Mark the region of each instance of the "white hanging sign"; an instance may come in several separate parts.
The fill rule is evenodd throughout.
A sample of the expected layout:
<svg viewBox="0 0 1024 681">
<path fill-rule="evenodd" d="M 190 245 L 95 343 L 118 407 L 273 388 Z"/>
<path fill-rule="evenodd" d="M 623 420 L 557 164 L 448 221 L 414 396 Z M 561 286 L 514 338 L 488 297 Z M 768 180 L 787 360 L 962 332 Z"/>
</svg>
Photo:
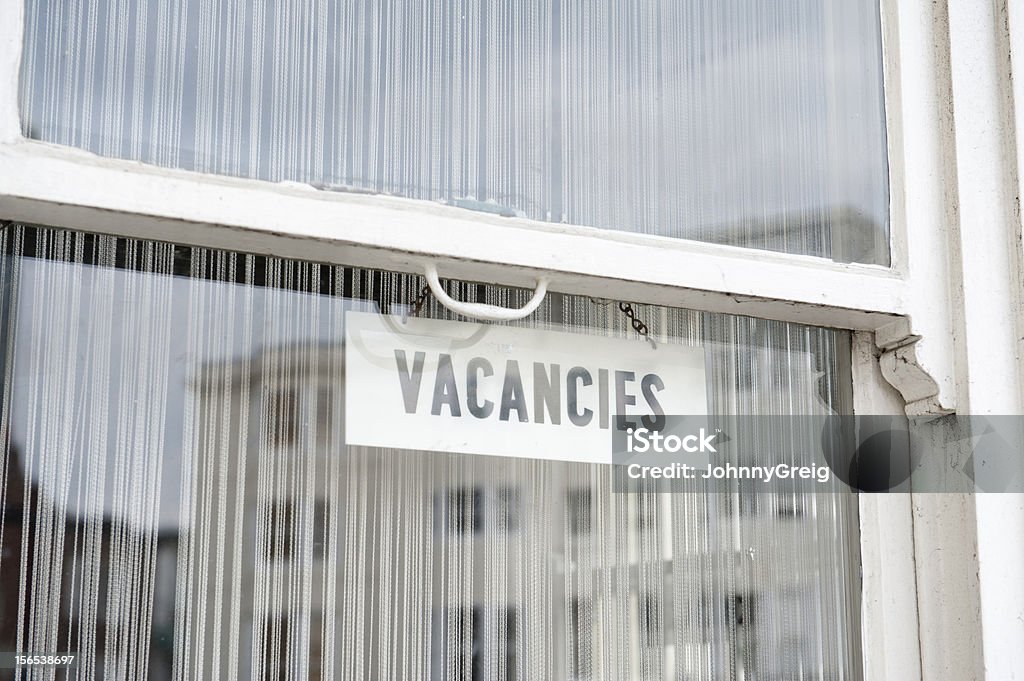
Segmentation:
<svg viewBox="0 0 1024 681">
<path fill-rule="evenodd" d="M 662 344 L 655 348 L 641 340 L 623 340 L 559 331 L 413 318 L 404 323 L 397 317 L 349 310 L 345 326 L 346 389 L 346 442 L 350 445 L 606 463 L 611 462 L 612 428 L 659 427 L 659 416 L 707 414 L 704 348 Z"/>
</svg>

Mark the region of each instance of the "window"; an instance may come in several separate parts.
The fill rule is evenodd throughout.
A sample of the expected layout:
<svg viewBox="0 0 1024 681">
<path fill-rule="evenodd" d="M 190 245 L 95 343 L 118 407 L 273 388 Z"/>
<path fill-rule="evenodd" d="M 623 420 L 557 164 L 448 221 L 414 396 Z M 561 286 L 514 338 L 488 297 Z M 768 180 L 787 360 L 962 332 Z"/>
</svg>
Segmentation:
<svg viewBox="0 0 1024 681">
<path fill-rule="evenodd" d="M 40 0 L 28 0 L 21 94 L 24 136 L 163 166 L 267 180 L 305 182 L 324 191 L 367 192 L 429 200 L 485 213 L 819 256 L 843 262 L 888 263 L 888 203 L 879 19 L 876 0 L 802 0 L 785 4 L 736 0 L 696 3 L 587 3 L 539 0 L 508 7 L 326 2 L 299 14 L 282 5 L 239 4 L 230 11 L 190 1 L 171 6 L 137 0 L 123 18 L 105 4 L 56 8 Z"/>
<path fill-rule="evenodd" d="M 418 291 L 417 281 L 405 275 L 19 225 L 0 234 L 7 301 L 3 311 L 4 400 L 10 437 L 4 460 L 12 463 L 4 494 L 5 544 L 17 546 L 18 558 L 0 562 L 0 586 L 30 593 L 7 618 L 47 621 L 50 612 L 63 612 L 72 631 L 87 631 L 116 608 L 133 622 L 132 637 L 162 654 L 117 660 L 129 675 L 158 664 L 190 676 L 219 678 L 235 667 L 245 679 L 317 670 L 328 679 L 343 669 L 358 676 L 427 678 L 441 661 L 458 678 L 533 678 L 564 650 L 551 677 L 628 678 L 630 658 L 653 670 L 669 642 L 682 647 L 691 634 L 667 628 L 660 608 L 683 607 L 692 587 L 665 593 L 651 581 L 676 571 L 724 600 L 726 585 L 746 578 L 752 594 L 778 591 L 779 570 L 746 574 L 739 546 L 757 545 L 758 559 L 785 563 L 786 586 L 799 585 L 822 611 L 809 634 L 818 645 L 778 650 L 795 662 L 839 669 L 860 654 L 850 631 L 858 605 L 855 566 L 856 517 L 846 496 L 818 491 L 818 514 L 793 520 L 808 541 L 771 548 L 761 530 L 725 522 L 686 495 L 668 494 L 657 522 L 637 528 L 635 495 L 616 491 L 608 464 L 349 445 L 338 447 L 352 421 L 325 417 L 310 401 L 326 388 L 341 396 L 355 379 L 342 330 L 354 312 L 402 324 L 398 306 Z M 614 337 L 652 353 L 702 346 L 709 407 L 761 413 L 780 404 L 734 388 L 732 341 L 752 320 L 646 306 L 639 308 L 659 340 L 657 351 L 638 338 L 619 308 L 583 297 L 561 295 L 547 301 L 538 318 L 515 324 L 571 334 L 573 353 L 594 339 Z M 837 411 L 849 410 L 848 334 L 812 327 L 779 324 L 780 339 L 769 352 L 777 371 L 792 376 L 786 404 L 795 410 L 823 402 Z M 278 410 L 265 409 L 257 397 L 286 385 L 302 411 L 291 446 L 278 447 Z M 92 638 L 74 642 L 84 660 L 112 654 Z M 588 673 L 587 640 L 629 645 L 610 658 L 596 645 Z M 11 629 L 16 640 L 0 641 L 10 648 L 43 645 L 36 634 Z M 445 533 L 473 541 L 437 541 L 433 507 L 441 503 Z M 734 625 L 708 636 L 728 657 Z M 700 564 L 716 566 L 705 581 L 687 551 L 698 538 Z M 432 301 L 421 313 L 441 322 L 452 316 Z M 484 286 L 483 300 L 502 300 L 518 293 Z M 40 585 L 66 582 L 75 588 L 50 593 Z M 798 377 L 824 372 L 831 380 L 814 384 Z M 222 622 L 219 636 L 206 635 L 210 621 Z M 174 621 L 170 633 L 155 623 Z M 44 328 L 48 343 L 34 342 Z"/>
<path fill-rule="evenodd" d="M 4 120 L 3 137 L 18 143 L 0 146 L 8 173 L 2 193 L 18 217 L 53 225 L 73 215 L 76 225 L 138 237 L 165 238 L 171 224 L 180 242 L 231 248 L 242 229 L 247 249 L 285 256 L 406 271 L 420 270 L 423 259 L 436 260 L 444 276 L 527 287 L 540 275 L 557 280 L 553 290 L 855 330 L 884 331 L 879 344 L 896 363 L 921 350 L 926 373 L 949 369 L 951 357 L 941 345 L 915 346 L 916 330 L 946 323 L 919 313 L 909 328 L 910 307 L 923 299 L 908 288 L 906 215 L 893 207 L 900 228 L 890 237 L 881 78 L 883 67 L 877 4 L 869 0 L 803 4 L 787 9 L 736 0 L 683 10 L 678 4 L 577 15 L 570 6 L 541 5 L 520 30 L 508 32 L 498 9 L 451 23 L 405 8 L 381 14 L 376 4 L 351 11 L 325 4 L 320 38 L 247 7 L 194 22 L 195 14 L 140 4 L 133 20 L 115 21 L 97 6 L 93 33 L 59 29 L 74 18 L 26 0 L 24 22 L 17 6 L 8 17 L 20 89 L 5 99 L 19 107 Z M 440 111 L 456 106 L 460 116 L 382 118 L 344 107 L 355 100 L 371 107 L 403 90 L 405 105 L 425 102 L 398 63 L 432 74 L 421 84 L 441 95 L 429 105 Z M 950 382 L 917 381 L 905 371 L 889 374 L 921 411 L 948 411 Z M 433 49 L 412 63 L 400 51 L 373 50 L 400 27 Z M 601 60 L 581 79 L 581 44 L 594 49 L 605 38 L 604 51 L 626 60 L 604 74 Z M 592 158 L 601 129 L 625 139 L 630 160 Z M 148 168 L 121 159 L 283 181 L 277 185 Z M 594 100 L 599 112 L 565 106 L 577 88 L 623 92 L 622 97 Z M 740 143 L 746 130 L 757 142 L 729 154 L 680 152 L 688 144 Z M 533 70 L 540 45 L 552 47 L 541 81 L 509 77 L 519 67 Z M 611 110 L 649 95 L 645 88 L 658 73 L 669 74 L 650 108 Z M 541 124 L 512 129 L 527 101 L 551 108 Z M 358 25 L 357 14 L 377 27 L 339 48 L 334 39 Z M 88 148 L 112 159 L 98 163 L 35 139 Z M 919 273 L 946 261 L 940 252 L 915 250 Z M 370 81 L 358 75 L 381 66 L 381 90 L 353 99 Z M 83 60 L 62 61 L 47 51 L 58 42 L 79 53 Z M 319 69 L 311 79 L 294 79 L 295 67 L 306 56 Z M 131 74 L 120 81 L 114 74 L 121 50 L 132 58 Z M 472 119 L 480 134 L 456 140 L 450 134 Z M 777 138 L 759 132 L 774 112 L 782 122 Z M 459 68 L 440 68 L 448 51 L 461 48 Z M 675 141 L 644 152 L 657 129 Z M 774 153 L 790 154 L 794 172 L 779 172 Z M 500 83 L 509 88 L 503 97 L 472 97 Z M 929 222 L 913 220 L 918 242 L 929 239 Z M 773 101 L 781 85 L 796 87 L 797 98 Z M 889 263 L 894 267 L 840 266 L 826 261 Z M 738 170 L 727 180 L 711 176 L 708 167 Z M 579 169 L 612 162 L 605 177 Z M 414 210 L 388 194 L 421 198 Z M 521 84 L 534 82 L 542 92 L 519 96 Z M 543 160 L 535 165 L 520 151 L 529 145 Z M 340 127 L 326 112 L 356 116 Z M 478 118 L 462 118 L 471 102 L 479 102 Z M 173 92 L 136 86 L 149 78 Z M 95 74 L 96 80 L 71 78 L 77 68 Z M 694 186 L 715 196 L 686 197 Z M 427 136 L 402 126 L 433 126 Z M 449 87 L 461 81 L 471 90 L 456 94 Z M 128 220 L 103 221 L 102 215 L 133 216 Z M 551 252 L 586 256 L 551 260 Z M 283 30 L 262 41 L 270 24 Z M 291 105 L 290 92 L 311 108 Z M 721 219 L 717 205 L 737 213 Z M 559 130 L 559 140 L 535 140 Z M 712 125 L 715 135 L 689 128 Z M 824 99 L 812 90 L 828 83 Z M 327 136 L 341 145 L 325 151 Z"/>
<path fill-rule="evenodd" d="M 571 157 L 579 151 L 570 144 L 544 146 L 530 151 L 542 159 L 538 170 L 523 164 L 513 185 L 533 173 L 565 179 L 562 187 L 532 187 L 507 201 L 493 180 L 500 175 L 487 150 L 481 167 L 456 169 L 455 163 L 399 177 L 389 165 L 396 156 L 379 154 L 371 129 L 351 158 L 359 158 L 339 184 L 316 181 L 316 171 L 326 176 L 338 166 L 337 144 L 324 154 L 332 163 L 321 163 L 322 135 L 319 113 L 338 110 L 318 78 L 298 80 L 283 72 L 264 93 L 287 90 L 292 94 L 309 83 L 311 117 L 281 121 L 296 111 L 283 104 L 287 99 L 267 94 L 255 105 L 244 79 L 231 95 L 221 97 L 225 76 L 246 54 L 259 52 L 250 41 L 237 51 L 222 35 L 245 36 L 251 25 L 243 13 L 210 17 L 211 22 L 197 21 L 198 13 L 140 2 L 124 4 L 125 14 L 108 13 L 106 6 L 73 4 L 54 8 L 32 1 L 0 3 L 0 188 L 0 218 L 124 236 L 137 245 L 148 274 L 192 276 L 194 301 L 201 301 L 199 279 L 240 284 L 239 292 L 288 279 L 292 291 L 303 288 L 271 259 L 206 250 L 215 247 L 331 264 L 320 268 L 315 294 L 355 295 L 355 290 L 398 308 L 415 298 L 423 282 L 407 275 L 419 273 L 424 258 L 437 263 L 452 294 L 496 304 L 520 304 L 525 298 L 520 291 L 461 282 L 494 282 L 503 286 L 530 286 L 538 276 L 550 278 L 551 299 L 628 299 L 639 301 L 660 326 L 664 305 L 693 309 L 703 322 L 699 331 L 675 325 L 669 332 L 677 337 L 715 338 L 714 383 L 719 406 L 738 413 L 766 397 L 755 390 L 736 396 L 729 391 L 762 385 L 757 376 L 767 365 L 744 359 L 765 349 L 769 355 L 806 352 L 821 364 L 801 376 L 822 389 L 833 408 L 869 408 L 891 404 L 884 382 L 871 378 L 881 363 L 887 381 L 899 389 L 910 413 L 940 415 L 964 406 L 964 396 L 957 386 L 1010 379 L 1016 372 L 992 367 L 967 354 L 969 368 L 953 368 L 964 335 L 953 319 L 968 307 L 963 298 L 984 298 L 991 317 L 1014 318 L 1013 305 L 1002 306 L 988 294 L 1013 297 L 1015 289 L 1004 285 L 1016 274 L 989 253 L 1003 253 L 1014 240 L 999 232 L 1014 213 L 997 194 L 1015 183 L 1005 177 L 1010 135 L 992 122 L 1012 120 L 1011 115 L 987 110 L 992 101 L 1007 102 L 1012 83 L 997 72 L 1013 60 L 997 58 L 1007 51 L 1005 36 L 1015 41 L 1019 30 L 1011 2 L 1008 19 L 984 3 L 879 3 L 885 32 L 884 50 L 879 47 L 877 4 L 868 2 L 834 2 L 818 5 L 804 18 L 776 14 L 801 8 L 765 7 L 746 31 L 730 21 L 717 22 L 688 45 L 721 47 L 706 54 L 713 59 L 739 55 L 741 46 L 772 39 L 781 33 L 760 30 L 802 27 L 795 44 L 809 45 L 824 36 L 832 41 L 825 58 L 803 67 L 811 79 L 794 79 L 799 88 L 814 80 L 840 89 L 815 102 L 841 118 L 807 130 L 808 136 L 848 137 L 796 145 L 795 155 L 805 161 L 823 153 L 840 162 L 845 148 L 866 163 L 835 166 L 805 186 L 823 200 L 817 215 L 771 212 L 770 201 L 750 206 L 786 184 L 785 172 L 762 176 L 768 187 L 756 186 L 756 176 L 736 173 L 737 182 L 749 184 L 734 207 L 741 219 L 724 223 L 678 219 L 679 210 L 667 220 L 664 205 L 637 201 L 672 173 L 693 173 L 682 163 L 670 163 L 667 176 L 660 166 L 644 177 L 643 159 L 664 159 L 674 147 L 643 154 L 644 145 L 636 145 L 636 162 L 616 167 L 613 179 L 629 180 L 598 197 L 594 193 L 603 178 L 572 175 L 572 169 L 594 167 Z M 917 535 L 911 548 L 899 530 L 910 523 L 909 505 L 894 508 L 865 497 L 858 508 L 865 520 L 859 548 L 865 549 L 865 630 L 885 619 L 889 631 L 912 631 L 906 642 L 886 641 L 889 650 L 873 675 L 889 674 L 893 657 L 905 661 L 903 678 L 921 665 L 921 657 L 958 649 L 933 633 L 943 627 L 928 627 L 928 609 L 921 610 L 919 638 L 917 616 L 902 616 L 914 609 L 917 578 L 938 576 L 926 565 L 914 565 L 914 549 L 926 554 L 937 538 Z M 338 512 L 337 554 L 342 557 L 359 535 L 406 512 L 374 505 L 370 486 L 356 481 L 376 481 L 377 464 L 357 456 L 343 468 L 359 470 L 359 475 L 339 477 L 339 462 L 323 456 L 311 468 L 312 480 L 345 486 L 345 514 Z M 309 482 L 288 465 L 278 469 L 248 446 L 238 446 L 239 434 L 249 432 L 242 419 L 263 420 L 258 407 L 246 416 L 211 385 L 204 385 L 205 404 L 222 403 L 224 412 L 207 411 L 208 424 L 198 420 L 190 426 L 208 436 L 201 446 L 216 448 L 218 441 L 210 423 L 226 424 L 229 444 L 219 447 L 227 461 L 246 451 L 246 465 L 266 478 L 284 469 L 286 484 Z M 4 238 L 9 256 L 0 266 L 4 283 L 4 355 L 24 364 L 24 343 L 11 342 L 12 310 L 30 304 L 11 296 L 15 271 L 36 256 L 54 257 L 46 248 L 37 249 L 33 230 L 17 227 Z M 261 63 L 268 69 L 271 62 L 297 64 L 302 57 L 299 48 L 283 56 L 282 45 L 296 47 L 295 35 L 314 36 L 303 44 L 316 54 L 309 64 L 326 65 L 320 58 L 337 54 L 323 39 L 341 34 L 328 30 L 339 17 L 336 8 L 327 10 L 327 23 L 315 22 L 318 32 L 298 32 L 264 44 L 274 58 Z M 23 492 L 9 484 L 3 492 L 3 546 L 19 552 L 32 521 L 32 510 L 25 512 L 24 525 L 13 520 L 21 511 L 18 504 L 43 490 L 30 472 Z M 141 266 L 124 257 L 128 249 L 119 240 L 82 236 L 57 244 L 77 250 L 78 263 L 102 263 L 102 268 Z M 220 459 L 187 459 L 200 448 L 199 440 L 182 442 L 181 451 L 169 455 L 187 460 L 197 486 L 177 493 L 181 501 L 216 498 L 208 483 L 225 474 Z M 176 564 L 178 525 L 150 507 L 131 508 L 129 515 L 150 520 L 139 546 L 157 541 L 156 553 Z M 457 35 L 469 46 L 507 28 L 494 14 L 472 14 L 464 32 L 448 31 L 455 13 L 436 25 L 441 34 Z M 586 21 L 605 21 L 613 31 L 627 25 L 636 37 L 649 35 L 652 8 L 637 9 L 636 22 L 610 22 L 607 13 L 587 18 L 559 16 L 560 29 L 586 28 Z M 37 452 L 58 446 L 51 439 L 29 452 L 24 443 L 5 443 L 4 474 L 21 468 L 39 473 Z M 726 131 L 738 118 L 747 120 L 747 131 L 755 131 L 756 108 L 739 106 L 717 121 L 700 110 L 685 126 L 711 125 Z M 249 404 L 258 404 L 258 387 L 246 381 L 244 368 L 217 356 L 210 369 L 220 369 L 229 382 L 238 379 L 236 396 L 250 395 Z M 492 126 L 458 146 L 435 146 L 424 156 L 432 160 L 472 159 L 473 146 L 498 128 Z M 402 130 L 408 151 L 428 143 L 385 117 L 369 118 L 360 135 L 372 127 L 389 144 L 391 131 Z M 84 306 L 94 320 L 110 320 L 114 312 L 102 305 L 105 296 L 136 296 L 138 291 L 107 287 Z M 271 122 L 237 143 L 233 133 L 252 122 L 251 111 L 264 111 L 261 102 L 277 101 Z M 329 422 L 316 416 L 336 454 L 344 452 L 340 405 Z M 144 86 L 148 74 L 170 72 L 172 107 Z M 846 330 L 853 331 L 854 395 L 835 399 L 843 391 L 846 368 L 837 366 L 849 358 Z M 122 431 L 107 434 L 93 422 L 79 421 L 94 443 L 126 435 L 121 415 L 108 415 L 111 423 L 122 423 Z M 559 311 L 549 300 L 539 320 L 573 324 L 580 304 Z M 724 314 L 771 320 L 765 348 L 753 340 L 755 329 Z M 489 77 L 465 81 L 480 89 L 537 82 L 530 79 L 495 79 L 493 70 L 482 70 Z M 402 50 L 368 49 L 347 52 L 369 65 L 397 57 Z M 609 501 L 597 487 L 593 500 L 595 519 L 626 512 Z M 603 320 L 597 312 L 588 318 L 589 329 L 619 329 L 624 320 L 613 309 Z M 166 627 L 151 649 L 169 665 L 174 653 L 173 638 Z M 970 336 L 975 347 L 990 347 L 992 324 L 972 322 Z M 778 61 L 755 60 L 755 66 L 786 81 L 787 56 L 780 54 Z M 863 197 L 874 207 L 850 210 L 837 198 L 837 186 Z M 229 506 L 234 494 L 254 490 L 246 478 L 216 487 Z M 817 506 L 797 502 L 793 507 L 816 511 L 791 519 L 780 502 L 776 510 L 788 523 L 816 522 Z M 652 72 L 647 61 L 638 58 L 614 77 L 630 77 L 635 69 L 646 70 L 635 82 L 646 85 Z M 880 587 L 890 594 L 905 594 L 907 608 L 878 608 Z M 756 101 L 759 94 L 720 85 L 726 81 L 706 79 L 702 86 Z M 215 328 L 206 321 L 209 311 L 199 304 L 191 327 L 169 322 L 163 329 Z M 216 92 L 218 97 L 177 96 L 173 84 L 184 84 L 200 64 L 202 73 L 183 92 Z M 348 601 L 341 626 L 354 627 L 367 605 Z M 97 574 L 104 603 L 107 574 L 96 563 L 80 564 L 80 577 Z M 637 121 L 645 114 L 634 108 L 635 117 L 614 119 L 622 136 L 638 133 Z M 320 189 L 236 179 L 232 177 L 298 180 L 318 184 Z M 730 1 L 699 9 L 711 18 L 735 11 L 739 4 Z M 691 532 L 686 542 L 677 536 L 677 550 L 707 545 L 709 536 Z M 539 501 L 525 495 L 522 506 L 522 528 L 528 528 Z M 399 195 L 421 197 L 419 203 L 362 193 L 369 186 Z M 570 137 L 578 108 L 550 127 Z M 159 337 L 161 329 L 148 328 L 130 314 L 123 320 L 147 337 Z M 808 351 L 821 329 L 840 329 L 824 347 Z M 373 4 L 366 11 L 390 31 L 398 14 L 374 14 Z M 168 499 L 165 489 L 178 489 L 174 476 L 159 478 L 161 504 Z M 499 106 L 524 106 L 538 97 L 496 98 Z M 681 33 L 662 17 L 660 36 L 670 42 Z M 821 111 L 812 106 L 810 110 L 788 112 L 794 120 L 820 118 Z M 707 596 L 716 603 L 714 627 L 723 626 L 721 592 Z M 639 40 L 619 53 L 628 61 L 644 54 Z M 176 568 L 160 567 L 156 582 L 174 584 Z M 396 34 L 373 30 L 359 35 L 367 44 Z M 715 212 L 695 203 L 685 208 L 690 216 L 704 217 Z M 75 526 L 79 537 L 95 536 L 85 532 L 94 516 L 85 515 Z M 225 175 L 218 179 L 168 168 L 211 170 Z M 842 114 L 856 110 L 865 114 L 855 126 L 844 122 Z M 518 198 L 539 194 L 542 200 L 510 210 Z M 85 402 L 93 416 L 101 416 L 105 399 Z M 796 193 L 783 196 L 783 204 L 796 205 L 809 194 Z M 238 528 L 205 524 L 206 531 L 234 533 Z M 833 105 L 849 98 L 859 105 L 841 112 Z M 710 677 L 712 670 L 696 663 L 694 678 Z M 562 41 L 562 32 L 549 32 L 534 40 Z M 793 369 L 784 362 L 771 373 L 785 378 Z M 740 150 L 738 165 L 758 151 L 756 147 Z M 822 166 L 812 163 L 801 166 L 800 179 Z M 54 49 L 55 44 L 88 45 L 86 50 Z M 693 98 L 682 107 L 702 106 L 715 100 Z M 360 579 L 378 574 L 370 567 L 364 575 L 351 577 L 351 584 L 361 585 Z M 850 514 L 850 508 L 825 509 L 826 516 Z M 837 80 L 827 74 L 833 68 L 853 77 Z M 0 636 L 15 630 L 0 616 Z M 611 203 L 623 221 L 606 220 Z M 24 583 L 32 583 L 41 568 L 33 565 Z M 104 159 L 80 153 L 69 145 L 98 152 Z M 373 94 L 358 101 L 379 103 L 388 99 Z M 17 405 L 5 396 L 3 418 Z M 194 57 L 187 45 L 202 45 L 202 57 Z M 60 280 L 55 268 L 47 274 L 48 286 Z M 243 557 L 255 555 L 256 547 L 243 543 Z M 58 538 L 63 524 L 58 517 L 50 524 Z M 212 53 L 236 55 L 235 61 L 208 57 Z M 429 302 L 425 314 L 438 315 L 445 313 Z M 710 174 L 697 182 L 705 188 L 717 179 Z M 170 611 L 154 611 L 154 622 L 163 621 Z M 769 77 L 762 81 L 764 94 L 774 90 Z M 562 67 L 580 66 L 585 60 L 561 61 Z M 666 516 L 674 519 L 680 508 L 671 503 Z M 422 557 L 409 559 L 413 567 L 429 564 Z M 214 337 L 192 334 L 199 346 Z M 885 108 L 882 114 L 882 70 L 885 76 Z M 971 566 L 948 573 L 977 574 Z M 251 508 L 259 499 L 243 499 L 242 508 Z M 357 68 L 335 80 L 350 82 Z M 648 118 L 665 119 L 657 106 Z M 177 431 L 176 414 L 169 414 L 171 430 Z M 428 128 L 438 119 L 410 123 Z M 429 70 L 437 63 L 427 58 L 420 66 Z M 429 509 L 415 522 L 431 522 Z M 158 595 L 169 590 L 156 590 L 155 603 L 169 602 Z M 468 107 L 476 100 L 471 96 L 458 99 Z M 385 79 L 385 88 L 407 81 Z M 100 669 L 105 651 L 94 651 Z M 209 130 L 200 131 L 203 122 L 217 121 Z M 165 293 L 158 286 L 149 293 L 158 298 Z M 880 133 L 856 134 L 857 126 Z M 204 39 L 190 42 L 198 27 Z M 262 134 L 278 137 L 264 146 Z M 697 21 L 687 25 L 693 33 L 702 25 Z M 426 175 L 432 179 L 417 186 L 415 180 Z M 551 490 L 557 506 L 562 490 Z M 563 78 L 558 85 L 565 88 L 574 81 Z M 544 73 L 577 73 L 552 68 Z M 187 516 L 195 511 L 186 505 L 180 511 Z M 150 443 L 140 434 L 132 443 Z M 641 99 L 619 98 L 635 106 Z M 801 408 L 799 400 L 781 408 Z M 968 639 L 958 633 L 949 635 L 961 642 Z M 674 101 L 662 98 L 662 111 Z M 721 141 L 721 135 L 709 141 L 708 148 Z M 520 211 L 529 217 L 503 217 Z M 781 385 L 779 391 L 797 391 L 791 386 Z M 98 480 L 95 469 L 84 479 Z M 0 594 L 0 602 L 11 603 L 7 594 Z M 740 251 L 722 243 L 749 247 Z M 363 89 L 378 81 L 364 79 Z M 867 263 L 890 263 L 888 269 Z M 534 49 L 525 53 L 548 58 Z M 568 254 L 572 256 L 552 259 L 551 254 Z M 340 371 L 327 360 L 328 371 Z M 429 502 L 410 505 L 422 510 Z M 538 87 L 556 87 L 553 80 Z M 432 470 L 422 474 L 443 478 Z M 239 617 L 259 617 L 243 611 Z M 955 108 L 955 122 L 947 116 Z M 125 159 L 141 159 L 149 166 Z M 891 181 L 891 197 L 884 188 Z M 509 167 L 522 159 L 509 159 Z M 619 200 L 627 192 L 631 201 Z M 678 238 L 657 239 L 658 234 Z M 73 291 L 71 283 L 60 291 Z M 517 147 L 522 135 L 509 148 Z"/>
</svg>

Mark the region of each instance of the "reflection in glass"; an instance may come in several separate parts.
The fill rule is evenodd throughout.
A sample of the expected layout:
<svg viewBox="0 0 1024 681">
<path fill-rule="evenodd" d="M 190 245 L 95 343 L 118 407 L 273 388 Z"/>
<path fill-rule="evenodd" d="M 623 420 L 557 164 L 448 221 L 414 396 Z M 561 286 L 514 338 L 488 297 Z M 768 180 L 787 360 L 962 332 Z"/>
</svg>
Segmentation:
<svg viewBox="0 0 1024 681">
<path fill-rule="evenodd" d="M 204 0 L 53 3 L 27 0 L 21 103 L 24 133 L 29 137 L 164 166 L 268 180 L 304 182 L 327 191 L 370 192 L 425 199 L 489 213 L 819 256 L 839 261 L 888 264 L 888 198 L 878 0 L 663 0 L 591 2 L 580 0 L 528 0 L 500 3 L 457 0 L 344 2 L 337 0 L 217 3 Z"/>
<path fill-rule="evenodd" d="M 718 494 L 613 493 L 610 465 L 345 446 L 344 310 L 353 309 L 397 313 L 422 285 L 415 277 L 18 226 L 2 232 L 2 354 L 4 358 L 0 649 L 75 652 L 82 662 L 67 679 L 252 679 L 557 680 L 859 678 L 856 508 L 849 496 L 820 492 L 786 499 L 800 514 L 779 514 L 774 503 L 748 506 L 749 491 L 735 485 Z M 641 305 L 640 311 L 661 344 L 702 345 L 707 351 L 710 407 L 720 413 L 786 414 L 849 409 L 846 333 Z M 557 328 L 584 335 L 636 338 L 616 306 L 552 293 L 528 326 Z M 517 305 L 526 292 L 454 283 L 452 294 Z M 423 313 L 442 318 L 446 312 L 431 301 Z"/>
</svg>

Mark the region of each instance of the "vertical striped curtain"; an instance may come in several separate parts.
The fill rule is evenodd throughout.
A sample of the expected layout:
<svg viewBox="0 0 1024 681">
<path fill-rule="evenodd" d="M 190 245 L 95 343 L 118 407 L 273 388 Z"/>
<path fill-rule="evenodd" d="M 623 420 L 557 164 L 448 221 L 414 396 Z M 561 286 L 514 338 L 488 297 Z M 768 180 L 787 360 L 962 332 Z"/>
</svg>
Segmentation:
<svg viewBox="0 0 1024 681">
<path fill-rule="evenodd" d="M 878 0 L 522 0 L 500 3 L 465 0 L 249 0 L 227 3 L 216 0 L 28 0 L 21 92 L 24 133 L 30 137 L 157 165 L 266 180 L 308 183 L 324 190 L 371 192 L 432 200 L 493 213 L 878 264 L 889 263 L 887 174 Z"/>
<path fill-rule="evenodd" d="M 423 285 L 417 277 L 15 225 L 1 233 L 3 389 L 0 410 L 0 650 L 76 654 L 76 667 L 16 672 L 16 679 L 320 679 L 433 681 L 859 679 L 858 560 L 855 500 L 841 493 L 755 494 L 735 484 L 715 494 L 614 492 L 610 466 L 345 446 L 343 323 L 348 308 L 396 314 Z M 725 414 L 792 414 L 849 410 L 848 335 L 796 325 L 638 305 L 657 342 L 706 348 L 710 410 Z M 551 293 L 536 316 L 524 322 L 584 335 L 636 338 L 615 304 Z M 520 304 L 529 292 L 452 283 L 455 296 L 508 305 Z M 431 301 L 422 314 L 443 319 L 449 314 Z"/>
</svg>

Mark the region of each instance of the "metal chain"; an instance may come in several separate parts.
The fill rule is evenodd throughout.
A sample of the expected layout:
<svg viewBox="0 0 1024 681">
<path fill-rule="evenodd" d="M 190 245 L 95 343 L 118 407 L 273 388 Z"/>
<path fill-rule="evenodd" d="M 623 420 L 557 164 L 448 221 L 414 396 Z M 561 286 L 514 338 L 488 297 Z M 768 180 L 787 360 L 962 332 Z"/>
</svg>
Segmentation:
<svg viewBox="0 0 1024 681">
<path fill-rule="evenodd" d="M 623 314 L 630 320 L 630 324 L 635 332 L 650 343 L 653 349 L 657 349 L 657 344 L 650 336 L 648 327 L 645 322 L 638 317 L 631 304 L 623 302 L 619 302 L 618 307 Z"/>
<path fill-rule="evenodd" d="M 403 316 L 403 323 L 410 317 L 408 316 L 418 317 L 430 293 L 429 287 L 428 285 L 424 285 L 417 296 L 412 300 L 410 301 L 411 313 L 407 311 Z"/>
</svg>

